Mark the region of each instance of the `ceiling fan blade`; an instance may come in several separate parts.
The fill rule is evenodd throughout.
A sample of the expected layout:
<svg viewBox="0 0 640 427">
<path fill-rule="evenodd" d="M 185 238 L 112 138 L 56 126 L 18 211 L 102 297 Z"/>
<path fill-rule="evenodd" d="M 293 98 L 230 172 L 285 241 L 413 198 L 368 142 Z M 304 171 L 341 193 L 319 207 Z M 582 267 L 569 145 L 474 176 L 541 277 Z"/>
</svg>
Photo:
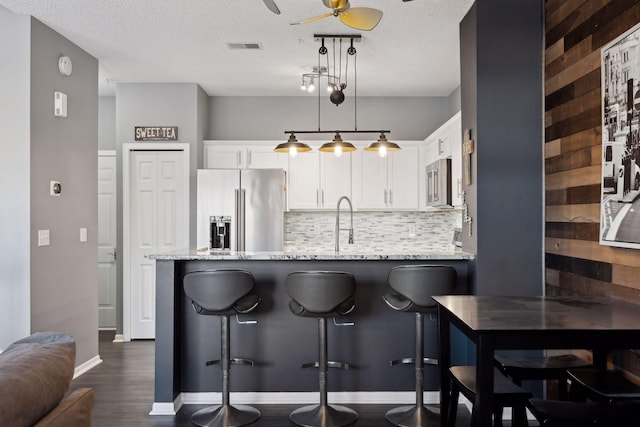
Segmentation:
<svg viewBox="0 0 640 427">
<path fill-rule="evenodd" d="M 263 0 L 265 4 L 268 8 L 271 11 L 275 14 L 280 14 L 280 11 L 276 4 L 274 0 Z"/>
<path fill-rule="evenodd" d="M 377 9 L 362 7 L 354 7 L 339 13 L 339 20 L 346 25 L 352 28 L 360 30 L 369 31 L 376 27 L 383 15 L 383 12 Z"/>
<path fill-rule="evenodd" d="M 290 23 L 290 25 L 295 25 L 304 24 L 317 21 L 328 17 L 333 16 L 333 13 L 328 13 L 321 15 L 310 18 L 297 22 Z"/>
</svg>

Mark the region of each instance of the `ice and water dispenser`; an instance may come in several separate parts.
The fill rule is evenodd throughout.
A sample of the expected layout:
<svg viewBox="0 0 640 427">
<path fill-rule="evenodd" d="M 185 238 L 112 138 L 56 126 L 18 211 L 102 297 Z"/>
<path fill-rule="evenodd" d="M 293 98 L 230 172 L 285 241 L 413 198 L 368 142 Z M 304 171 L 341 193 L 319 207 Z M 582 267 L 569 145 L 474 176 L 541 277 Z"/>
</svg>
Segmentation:
<svg viewBox="0 0 640 427">
<path fill-rule="evenodd" d="M 231 249 L 230 241 L 231 235 L 231 216 L 210 216 L 210 250 L 218 251 L 229 250 Z"/>
</svg>

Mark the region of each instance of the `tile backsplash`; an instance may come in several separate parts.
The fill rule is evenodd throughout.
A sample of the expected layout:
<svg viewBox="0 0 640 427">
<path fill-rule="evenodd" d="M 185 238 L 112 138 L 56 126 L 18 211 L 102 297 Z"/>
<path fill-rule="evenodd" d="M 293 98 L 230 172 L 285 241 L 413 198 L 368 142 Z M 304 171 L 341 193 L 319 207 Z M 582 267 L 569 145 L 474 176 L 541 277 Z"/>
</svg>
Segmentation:
<svg viewBox="0 0 640 427">
<path fill-rule="evenodd" d="M 340 249 L 351 252 L 356 251 L 450 251 L 455 249 L 452 242 L 454 229 L 461 227 L 462 217 L 461 211 L 452 209 L 426 212 L 353 212 L 354 244 L 348 245 L 348 231 L 340 230 Z M 285 212 L 284 244 L 286 248 L 300 250 L 333 251 L 335 246 L 335 227 L 336 215 L 335 211 L 321 212 Z M 349 228 L 350 218 L 349 212 L 342 210 L 340 214 L 341 229 Z"/>
</svg>

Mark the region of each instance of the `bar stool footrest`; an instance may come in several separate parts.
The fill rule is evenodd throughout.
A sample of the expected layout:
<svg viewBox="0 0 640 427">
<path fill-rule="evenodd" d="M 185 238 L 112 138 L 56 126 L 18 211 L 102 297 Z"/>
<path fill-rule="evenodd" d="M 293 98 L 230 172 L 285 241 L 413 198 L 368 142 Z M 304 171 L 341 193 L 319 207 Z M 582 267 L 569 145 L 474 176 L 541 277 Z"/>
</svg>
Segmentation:
<svg viewBox="0 0 640 427">
<path fill-rule="evenodd" d="M 401 359 L 397 359 L 393 360 L 390 362 L 390 366 L 403 365 L 411 364 L 415 364 L 415 358 L 403 358 Z M 437 366 L 439 364 L 438 359 L 432 358 L 423 358 L 423 363 L 427 365 Z"/>
<path fill-rule="evenodd" d="M 289 417 L 292 422 L 300 426 L 307 427 L 339 427 L 346 426 L 355 422 L 358 418 L 357 412 L 349 408 L 338 405 L 309 405 L 297 409 L 292 412 Z"/>
<path fill-rule="evenodd" d="M 337 368 L 344 369 L 348 370 L 352 368 L 350 364 L 345 362 L 327 361 L 327 366 L 331 368 Z M 310 363 L 305 363 L 301 365 L 302 370 L 303 369 L 312 368 L 319 368 L 319 362 L 308 362 Z"/>
<path fill-rule="evenodd" d="M 245 365 L 254 366 L 254 361 L 249 359 L 239 358 L 231 358 L 230 360 L 231 364 L 236 365 Z"/>
</svg>

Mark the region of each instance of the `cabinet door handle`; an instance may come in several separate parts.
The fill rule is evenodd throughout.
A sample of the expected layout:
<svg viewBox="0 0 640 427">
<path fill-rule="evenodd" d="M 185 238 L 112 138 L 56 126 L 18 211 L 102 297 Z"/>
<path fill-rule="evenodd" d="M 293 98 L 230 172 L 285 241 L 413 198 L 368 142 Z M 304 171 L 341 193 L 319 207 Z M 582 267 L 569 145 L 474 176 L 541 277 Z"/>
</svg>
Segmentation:
<svg viewBox="0 0 640 427">
<path fill-rule="evenodd" d="M 393 200 L 392 191 L 390 188 L 389 193 L 389 204 L 392 205 L 393 205 Z"/>
<path fill-rule="evenodd" d="M 316 190 L 316 204 L 318 208 L 319 206 L 319 190 Z"/>
<path fill-rule="evenodd" d="M 442 147 L 443 141 L 442 139 L 438 139 L 438 154 L 442 155 L 443 151 Z"/>
<path fill-rule="evenodd" d="M 323 191 L 322 189 L 322 199 L 321 197 L 322 203 L 322 207 L 324 207 L 325 203 L 324 189 Z"/>
<path fill-rule="evenodd" d="M 252 151 L 248 151 L 247 154 L 247 165 L 248 167 L 251 166 L 252 161 L 251 152 Z"/>
</svg>

